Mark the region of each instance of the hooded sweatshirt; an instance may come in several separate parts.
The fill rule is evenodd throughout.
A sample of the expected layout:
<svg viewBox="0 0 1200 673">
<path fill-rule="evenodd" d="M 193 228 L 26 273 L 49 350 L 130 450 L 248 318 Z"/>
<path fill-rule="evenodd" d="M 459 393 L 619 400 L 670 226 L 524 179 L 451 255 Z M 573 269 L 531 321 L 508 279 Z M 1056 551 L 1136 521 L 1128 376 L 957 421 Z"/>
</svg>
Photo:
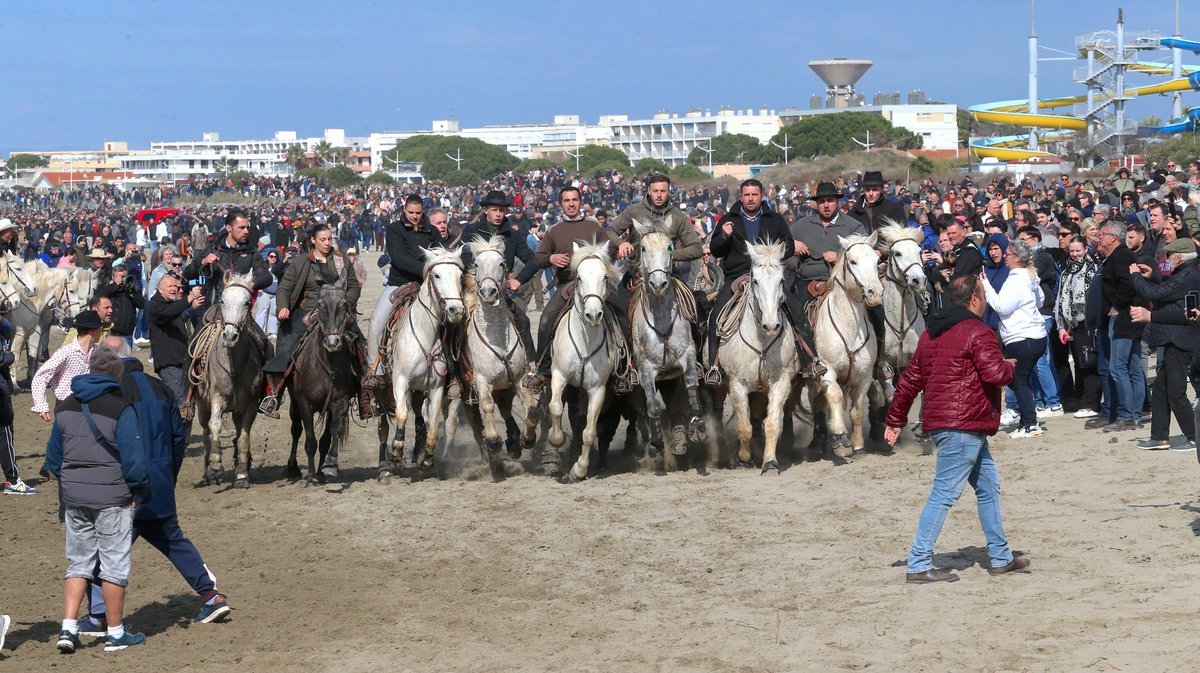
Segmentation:
<svg viewBox="0 0 1200 673">
<path fill-rule="evenodd" d="M 1012 270 L 1000 289 L 994 290 L 989 282 L 984 284 L 988 304 L 999 316 L 999 328 L 1001 340 L 1005 345 L 1025 339 L 1044 339 L 1047 335 L 1045 323 L 1039 309 L 1044 299 L 1039 279 L 1031 268 Z"/>
<path fill-rule="evenodd" d="M 996 233 L 988 236 L 984 243 L 984 272 L 993 290 L 999 291 L 1009 276 L 1009 270 L 1005 262 L 1004 255 L 1007 251 L 1009 243 L 1008 237 L 1003 234 Z M 999 316 L 990 305 L 985 309 L 984 321 L 994 330 L 999 328 Z M 990 246 L 994 243 L 999 244 L 1001 251 L 1001 259 L 999 263 L 993 263 L 989 253 Z"/>
</svg>

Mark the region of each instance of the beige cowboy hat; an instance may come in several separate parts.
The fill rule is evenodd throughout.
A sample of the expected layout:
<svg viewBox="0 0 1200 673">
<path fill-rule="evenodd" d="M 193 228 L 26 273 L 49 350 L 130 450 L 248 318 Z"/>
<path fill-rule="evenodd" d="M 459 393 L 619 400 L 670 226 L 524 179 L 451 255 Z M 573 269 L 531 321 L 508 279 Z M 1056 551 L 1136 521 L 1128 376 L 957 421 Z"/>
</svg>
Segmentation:
<svg viewBox="0 0 1200 673">
<path fill-rule="evenodd" d="M 108 255 L 103 249 L 99 248 L 93 248 L 87 257 L 90 259 L 108 259 Z"/>
<path fill-rule="evenodd" d="M 18 228 L 16 224 L 12 222 L 10 218 L 0 218 L 0 233 L 10 230 L 17 230 Z"/>
</svg>

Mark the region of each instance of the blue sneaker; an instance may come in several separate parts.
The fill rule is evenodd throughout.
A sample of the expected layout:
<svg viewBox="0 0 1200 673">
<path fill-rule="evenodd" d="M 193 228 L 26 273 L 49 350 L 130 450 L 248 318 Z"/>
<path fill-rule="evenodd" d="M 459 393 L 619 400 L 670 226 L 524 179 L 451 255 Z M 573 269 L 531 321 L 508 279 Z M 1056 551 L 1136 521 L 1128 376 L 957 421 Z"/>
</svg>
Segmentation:
<svg viewBox="0 0 1200 673">
<path fill-rule="evenodd" d="M 133 633 L 126 631 L 121 638 L 107 637 L 104 652 L 119 651 L 131 646 L 142 645 L 145 641 L 145 636 L 141 633 Z"/>
<path fill-rule="evenodd" d="M 107 623 L 104 616 L 97 616 L 89 615 L 78 621 L 78 635 L 82 636 L 97 637 L 103 637 L 107 635 Z"/>
<path fill-rule="evenodd" d="M 78 636 L 64 629 L 60 631 L 57 643 L 57 648 L 60 653 L 65 654 L 73 654 L 80 646 L 80 642 Z"/>
<path fill-rule="evenodd" d="M 231 611 L 226 599 L 223 595 L 218 595 L 212 603 L 203 605 L 201 610 L 197 616 L 192 619 L 193 623 L 206 623 L 221 622 L 225 620 Z"/>
</svg>

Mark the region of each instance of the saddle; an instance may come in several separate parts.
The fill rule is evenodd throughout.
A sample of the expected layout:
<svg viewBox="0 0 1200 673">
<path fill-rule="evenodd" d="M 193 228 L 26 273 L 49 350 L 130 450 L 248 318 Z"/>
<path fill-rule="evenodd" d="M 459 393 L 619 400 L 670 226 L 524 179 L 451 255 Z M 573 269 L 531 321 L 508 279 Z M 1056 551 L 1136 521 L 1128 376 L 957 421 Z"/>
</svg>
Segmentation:
<svg viewBox="0 0 1200 673">
<path fill-rule="evenodd" d="M 378 359 L 384 363 L 385 369 L 390 361 L 390 348 L 392 336 L 402 316 L 407 309 L 415 300 L 420 290 L 421 284 L 416 282 L 410 282 L 398 287 L 391 297 L 391 307 L 384 331 L 381 336 L 378 354 Z M 374 369 L 374 362 L 368 371 Z"/>
</svg>

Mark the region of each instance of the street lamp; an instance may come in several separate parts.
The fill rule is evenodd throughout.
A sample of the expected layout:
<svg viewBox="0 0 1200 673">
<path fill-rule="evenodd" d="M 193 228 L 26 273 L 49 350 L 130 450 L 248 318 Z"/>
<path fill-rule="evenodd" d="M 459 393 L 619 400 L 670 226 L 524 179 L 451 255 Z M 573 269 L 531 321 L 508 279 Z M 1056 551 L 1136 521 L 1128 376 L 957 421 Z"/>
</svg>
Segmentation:
<svg viewBox="0 0 1200 673">
<path fill-rule="evenodd" d="M 708 148 L 702 147 L 697 142 L 696 148 L 706 152 L 708 156 L 708 172 L 710 177 L 713 177 L 712 156 L 715 151 L 712 147 L 712 139 L 711 137 L 707 139 L 708 143 Z"/>
<path fill-rule="evenodd" d="M 784 151 L 784 162 L 785 166 L 788 162 L 788 150 L 790 149 L 790 145 L 788 143 L 788 137 L 785 133 L 783 145 L 776 143 L 772 140 L 770 142 L 772 145 Z"/>
</svg>

